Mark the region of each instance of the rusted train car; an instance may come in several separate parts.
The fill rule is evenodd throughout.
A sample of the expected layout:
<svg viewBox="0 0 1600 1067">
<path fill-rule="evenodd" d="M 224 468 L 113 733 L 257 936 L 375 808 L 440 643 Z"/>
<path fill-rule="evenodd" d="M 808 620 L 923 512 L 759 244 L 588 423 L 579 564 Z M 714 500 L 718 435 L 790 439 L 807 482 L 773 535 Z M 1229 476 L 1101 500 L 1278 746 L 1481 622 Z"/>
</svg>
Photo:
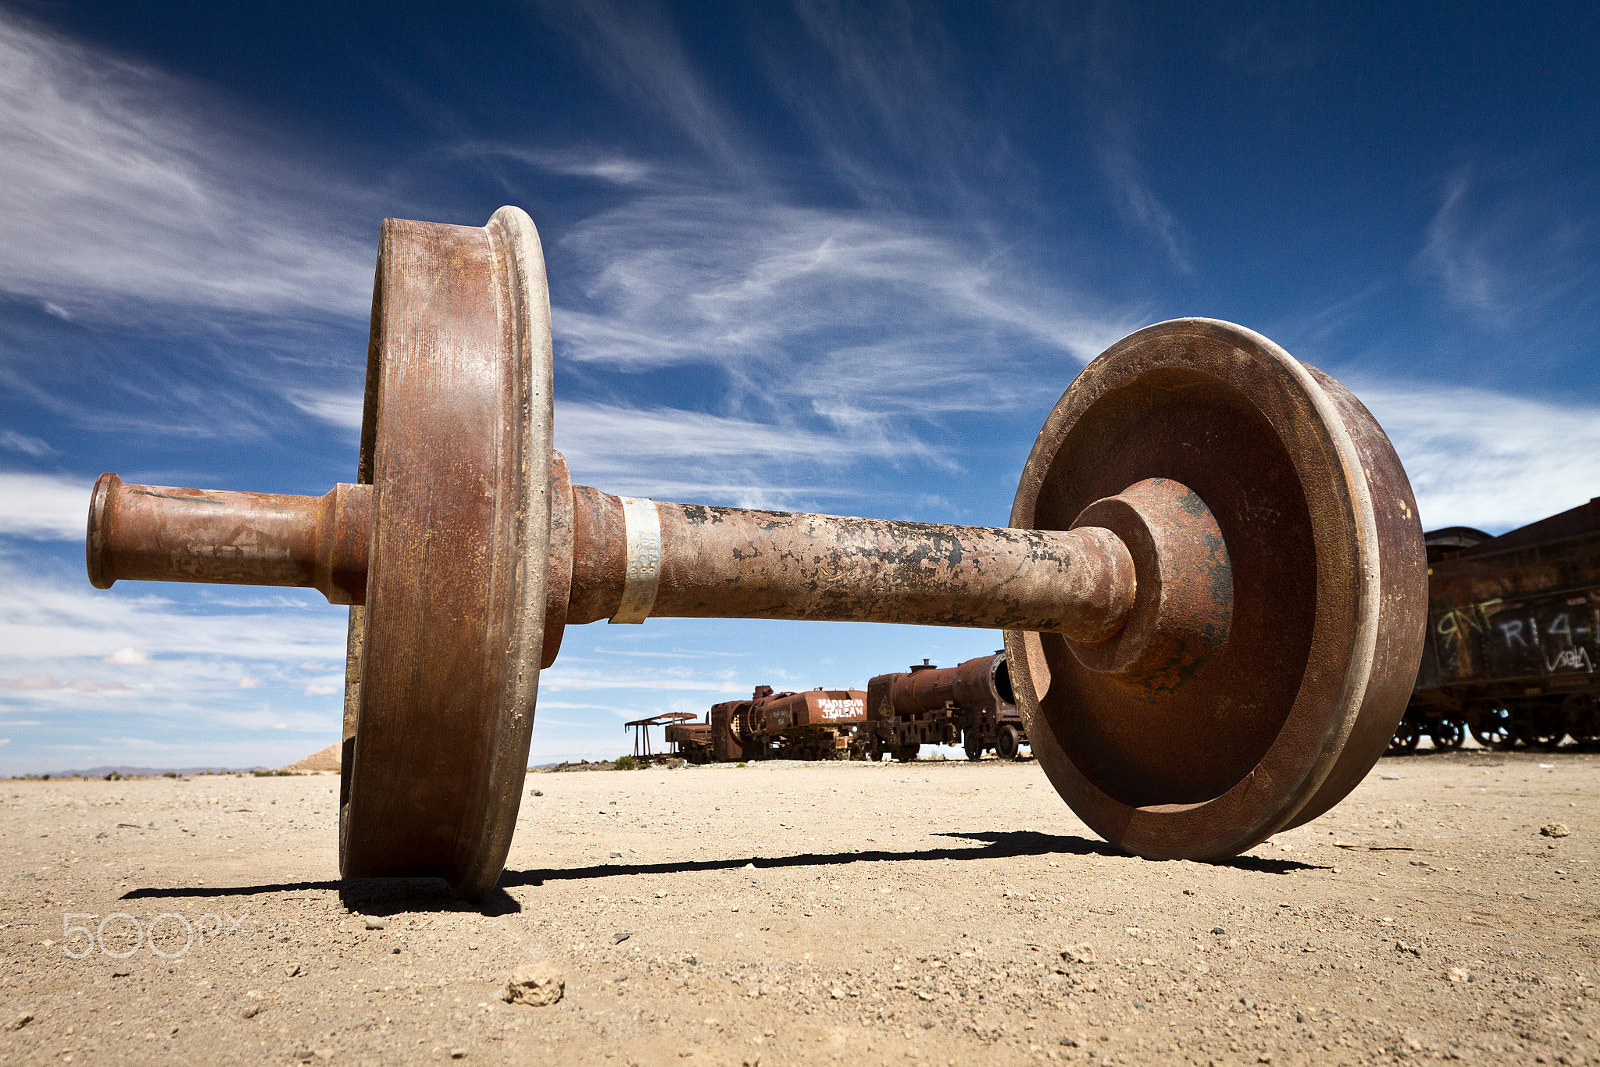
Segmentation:
<svg viewBox="0 0 1600 1067">
<path fill-rule="evenodd" d="M 975 658 L 950 668 L 937 668 L 926 660 L 905 672 L 881 675 L 870 680 L 867 692 L 867 720 L 862 732 L 868 757 L 880 760 L 885 753 L 899 760 L 915 759 L 922 744 L 961 745 L 970 760 L 978 760 L 991 748 L 1004 758 L 1015 758 L 1027 739 L 1022 719 L 1015 705 L 1003 651 Z"/>
<path fill-rule="evenodd" d="M 698 763 L 768 759 L 882 759 L 886 754 L 903 761 L 915 760 L 923 744 L 961 745 L 973 761 L 992 749 L 1005 758 L 1015 758 L 1028 741 L 1020 714 L 1015 707 L 1003 651 L 942 669 L 925 661 L 907 671 L 873 677 L 867 691 L 818 689 L 801 692 L 776 692 L 769 686 L 756 687 L 750 699 L 714 704 L 703 721 L 648 721 L 650 725 L 663 725 L 670 753 Z"/>
<path fill-rule="evenodd" d="M 1443 750 L 1460 746 L 1468 732 L 1484 746 L 1555 748 L 1567 737 L 1587 746 L 1600 739 L 1600 502 L 1599 497 L 1581 506 L 1496 537 L 1459 526 L 1426 534 L 1431 575 L 1427 641 L 1413 696 L 1390 751 L 1412 752 L 1424 734 Z"/>
<path fill-rule="evenodd" d="M 866 717 L 864 691 L 815 689 L 803 692 L 776 692 L 769 686 L 759 686 L 748 700 L 726 702 L 712 706 L 705 722 L 681 722 L 666 726 L 665 739 L 677 754 L 695 763 L 741 761 L 771 758 L 817 760 L 859 758 L 863 751 L 857 734 Z"/>
</svg>

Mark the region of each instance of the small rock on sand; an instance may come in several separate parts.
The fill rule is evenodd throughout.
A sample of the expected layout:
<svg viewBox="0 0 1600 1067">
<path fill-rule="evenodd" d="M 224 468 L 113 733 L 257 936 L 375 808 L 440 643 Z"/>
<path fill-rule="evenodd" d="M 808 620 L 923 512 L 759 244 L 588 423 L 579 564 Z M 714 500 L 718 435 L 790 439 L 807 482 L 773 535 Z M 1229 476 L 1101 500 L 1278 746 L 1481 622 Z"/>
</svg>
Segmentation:
<svg viewBox="0 0 1600 1067">
<path fill-rule="evenodd" d="M 1551 823 L 1540 828 L 1540 835 L 1553 838 L 1561 838 L 1569 835 L 1570 831 L 1566 825 L 1559 823 Z"/>
<path fill-rule="evenodd" d="M 541 961 L 520 965 L 513 973 L 501 997 L 507 1003 L 528 1005 L 537 1007 L 550 1005 L 560 1001 L 564 992 L 564 978 L 551 963 Z"/>
</svg>

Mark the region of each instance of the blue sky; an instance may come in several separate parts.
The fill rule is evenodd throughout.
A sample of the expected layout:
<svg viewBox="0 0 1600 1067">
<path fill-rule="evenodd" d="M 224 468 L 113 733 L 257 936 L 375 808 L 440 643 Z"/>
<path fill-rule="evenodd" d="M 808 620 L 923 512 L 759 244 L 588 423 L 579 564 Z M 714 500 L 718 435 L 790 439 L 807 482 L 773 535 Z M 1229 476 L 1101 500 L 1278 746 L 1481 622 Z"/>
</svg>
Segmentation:
<svg viewBox="0 0 1600 1067">
<path fill-rule="evenodd" d="M 1391 433 L 1418 493 L 1424 524 L 1507 530 L 1600 493 L 1600 18 L 1584 5 L 1065 5 L 536 3 L 479 5 L 0 3 L 0 774 L 115 763 L 278 765 L 337 739 L 344 614 L 308 591 L 86 583 L 81 546 L 89 486 L 103 469 L 137 482 L 318 494 L 352 476 L 378 220 L 392 216 L 481 225 L 501 203 L 522 205 L 540 227 L 551 276 L 557 365 L 556 437 L 579 483 L 659 499 L 1003 525 L 1023 459 L 1049 407 L 1087 359 L 1138 325 L 1192 313 L 1242 322 L 1346 381 Z M 574 627 L 541 687 L 533 760 L 618 755 L 626 719 L 730 699 L 755 685 L 848 687 L 926 656 L 945 664 L 999 647 L 998 633 L 863 625 L 652 620 L 641 627 Z"/>
</svg>

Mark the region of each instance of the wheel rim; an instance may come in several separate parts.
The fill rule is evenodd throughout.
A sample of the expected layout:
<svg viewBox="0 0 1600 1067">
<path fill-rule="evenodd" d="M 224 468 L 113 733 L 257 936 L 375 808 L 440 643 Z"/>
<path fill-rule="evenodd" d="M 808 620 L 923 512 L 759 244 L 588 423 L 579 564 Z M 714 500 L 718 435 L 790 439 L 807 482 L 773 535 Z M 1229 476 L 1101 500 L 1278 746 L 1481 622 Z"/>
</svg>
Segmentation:
<svg viewBox="0 0 1600 1067">
<path fill-rule="evenodd" d="M 387 220 L 380 243 L 360 476 L 374 485 L 375 504 L 366 607 L 352 616 L 341 807 L 341 871 L 345 877 L 442 876 L 460 896 L 479 898 L 497 882 L 511 841 L 525 772 L 544 637 L 545 582 L 551 547 L 551 357 L 548 299 L 539 237 L 526 214 L 503 207 L 483 229 Z"/>
<path fill-rule="evenodd" d="M 1074 811 L 1107 841 L 1150 858 L 1219 858 L 1239 853 L 1278 831 L 1318 816 L 1358 784 L 1389 743 L 1410 692 L 1421 650 L 1426 606 L 1425 555 L 1413 497 L 1391 446 L 1365 408 L 1331 378 L 1295 361 L 1269 340 L 1232 324 L 1192 319 L 1159 324 L 1120 341 L 1082 372 L 1052 412 L 1025 467 L 1011 518 L 1014 527 L 1065 529 L 1087 505 L 1145 479 L 1169 478 L 1188 486 L 1215 515 L 1234 565 L 1233 631 L 1170 702 L 1136 699 L 1084 666 L 1060 636 L 1007 632 L 1007 663 L 1035 756 Z M 1261 486 L 1273 486 L 1270 517 L 1262 510 Z"/>
</svg>

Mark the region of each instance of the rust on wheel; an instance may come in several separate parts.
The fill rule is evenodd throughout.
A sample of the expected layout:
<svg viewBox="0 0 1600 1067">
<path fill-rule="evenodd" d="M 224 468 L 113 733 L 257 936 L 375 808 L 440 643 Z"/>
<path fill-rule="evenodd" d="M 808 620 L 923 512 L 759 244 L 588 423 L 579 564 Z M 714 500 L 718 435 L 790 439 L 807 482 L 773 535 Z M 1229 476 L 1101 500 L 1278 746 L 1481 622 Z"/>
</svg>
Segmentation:
<svg viewBox="0 0 1600 1067">
<path fill-rule="evenodd" d="M 1248 329 L 1211 319 L 1163 322 L 1124 338 L 1084 369 L 1054 408 L 1032 449 L 1016 496 L 1011 525 L 1024 529 L 1112 528 L 1129 546 L 1138 572 L 1134 606 L 1114 638 L 1089 645 L 1062 634 L 1007 631 L 1007 662 L 1035 755 L 1069 806 L 1096 832 L 1126 851 L 1152 858 L 1218 859 L 1245 851 L 1274 833 L 1317 817 L 1356 785 L 1386 748 L 1405 707 L 1420 656 L 1426 596 L 1425 558 L 1414 498 L 1393 448 L 1368 412 L 1339 384 Z"/>
<path fill-rule="evenodd" d="M 504 207 L 482 229 L 388 219 L 383 226 L 376 274 L 359 479 L 372 484 L 372 523 L 365 607 L 352 610 L 341 799 L 340 858 L 344 877 L 438 876 L 462 896 L 480 897 L 495 885 L 510 843 L 526 767 L 539 667 L 544 658 L 546 579 L 551 549 L 552 480 L 551 436 L 551 341 L 545 272 L 537 232 L 523 211 Z"/>
</svg>

